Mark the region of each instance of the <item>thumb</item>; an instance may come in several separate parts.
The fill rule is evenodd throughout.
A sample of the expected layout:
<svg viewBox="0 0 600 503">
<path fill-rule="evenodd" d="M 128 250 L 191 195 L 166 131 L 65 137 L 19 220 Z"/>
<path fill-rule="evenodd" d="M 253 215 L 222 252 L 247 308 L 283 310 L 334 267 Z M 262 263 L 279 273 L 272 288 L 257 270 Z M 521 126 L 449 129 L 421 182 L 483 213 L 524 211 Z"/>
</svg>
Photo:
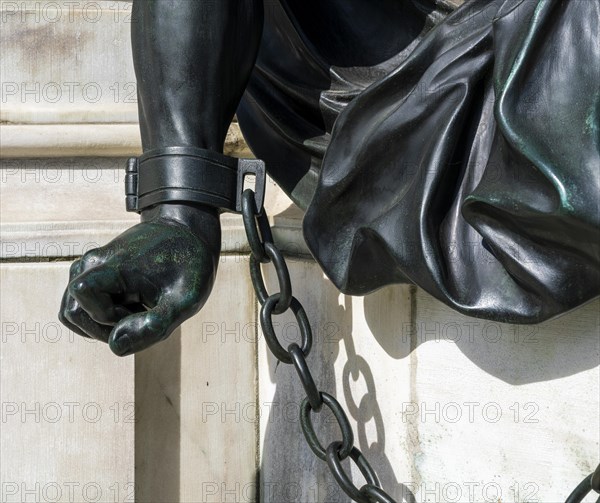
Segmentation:
<svg viewBox="0 0 600 503">
<path fill-rule="evenodd" d="M 126 356 L 143 350 L 167 338 L 184 320 L 179 320 L 178 311 L 171 304 L 163 302 L 145 312 L 132 314 L 124 318 L 114 326 L 109 337 L 108 343 L 113 353 L 119 356 Z"/>
</svg>

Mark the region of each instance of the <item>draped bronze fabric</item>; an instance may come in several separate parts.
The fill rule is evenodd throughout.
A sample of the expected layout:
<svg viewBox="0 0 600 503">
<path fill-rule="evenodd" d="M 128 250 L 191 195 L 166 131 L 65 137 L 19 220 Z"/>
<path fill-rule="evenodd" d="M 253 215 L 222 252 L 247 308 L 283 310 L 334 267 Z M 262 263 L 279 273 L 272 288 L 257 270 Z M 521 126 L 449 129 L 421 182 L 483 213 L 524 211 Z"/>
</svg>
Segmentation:
<svg viewBox="0 0 600 503">
<path fill-rule="evenodd" d="M 304 235 L 313 255 L 336 286 L 345 293 L 362 295 L 390 283 L 412 282 L 464 314 L 507 322 L 535 324 L 571 309 L 600 295 L 600 0 L 471 0 L 454 10 L 449 0 L 283 0 L 265 3 L 266 23 L 257 64 L 237 116 L 254 154 L 266 160 L 269 173 L 306 212 L 303 224 Z"/>
</svg>

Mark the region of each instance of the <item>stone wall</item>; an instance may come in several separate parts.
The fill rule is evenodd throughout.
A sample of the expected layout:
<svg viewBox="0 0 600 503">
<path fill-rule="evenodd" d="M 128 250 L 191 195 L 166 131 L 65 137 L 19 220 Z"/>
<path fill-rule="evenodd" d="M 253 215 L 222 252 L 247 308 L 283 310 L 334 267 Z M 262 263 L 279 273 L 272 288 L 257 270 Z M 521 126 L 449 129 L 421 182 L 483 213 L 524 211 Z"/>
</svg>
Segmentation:
<svg viewBox="0 0 600 503">
<path fill-rule="evenodd" d="M 239 216 L 223 215 L 223 251 L 215 289 L 206 307 L 165 342 L 136 356 L 118 359 L 103 345 L 76 337 L 59 324 L 56 315 L 72 258 L 106 242 L 137 221 L 123 209 L 123 159 L 140 152 L 129 36 L 129 2 L 112 1 L 1 1 L 2 60 L 0 227 L 1 234 L 0 447 L 1 501 L 202 502 L 344 502 L 348 500 L 304 443 L 297 417 L 302 391 L 292 367 L 276 364 L 268 354 L 258 325 L 257 302 L 248 277 L 248 250 Z M 294 293 L 306 307 L 316 339 L 309 361 L 321 389 L 335 395 L 346 406 L 358 446 L 378 472 L 383 485 L 395 498 L 421 502 L 554 502 L 564 500 L 572 488 L 597 465 L 599 456 L 599 350 L 600 304 L 596 301 L 556 320 L 537 326 L 510 326 L 458 315 L 415 287 L 397 285 L 358 299 L 339 294 L 310 258 L 301 236 L 301 214 L 270 181 L 266 206 L 274 221 L 276 241 L 288 252 Z M 314 420 L 324 444 L 339 435 L 327 412 Z M 234 123 L 228 136 L 227 152 L 237 155 L 250 155 Z M 276 330 L 285 343 L 295 339 L 293 318 L 281 315 Z M 277 285 L 271 267 L 265 268 L 270 289 Z M 354 482 L 361 484 L 360 474 L 353 470 Z"/>
</svg>

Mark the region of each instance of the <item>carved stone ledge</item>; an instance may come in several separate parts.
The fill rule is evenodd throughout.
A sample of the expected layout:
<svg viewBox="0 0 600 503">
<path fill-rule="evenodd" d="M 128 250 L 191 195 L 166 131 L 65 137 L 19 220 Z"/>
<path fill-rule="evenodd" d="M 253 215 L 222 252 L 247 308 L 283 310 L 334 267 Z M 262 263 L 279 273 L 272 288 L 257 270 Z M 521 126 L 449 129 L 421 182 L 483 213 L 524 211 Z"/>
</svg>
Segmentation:
<svg viewBox="0 0 600 503">
<path fill-rule="evenodd" d="M 127 124 L 4 124 L 0 126 L 0 157 L 7 158 L 55 158 L 78 157 L 125 157 L 141 154 L 141 148 L 139 128 L 137 123 Z M 252 153 L 245 142 L 237 123 L 232 123 L 228 132 L 224 148 L 226 154 L 238 157 L 252 157 Z"/>
</svg>

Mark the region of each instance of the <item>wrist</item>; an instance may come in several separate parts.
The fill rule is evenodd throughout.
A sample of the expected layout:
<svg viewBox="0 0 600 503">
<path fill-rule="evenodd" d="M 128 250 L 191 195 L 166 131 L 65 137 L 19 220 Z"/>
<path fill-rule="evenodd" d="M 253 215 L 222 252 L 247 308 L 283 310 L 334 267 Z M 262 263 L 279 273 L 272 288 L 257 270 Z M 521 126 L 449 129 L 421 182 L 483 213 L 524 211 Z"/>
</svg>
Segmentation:
<svg viewBox="0 0 600 503">
<path fill-rule="evenodd" d="M 209 205 L 192 204 L 181 202 L 170 202 L 158 204 L 140 211 L 142 222 L 151 222 L 159 220 L 175 223 L 185 226 L 198 238 L 205 242 L 214 253 L 219 254 L 221 245 L 221 229 L 218 209 Z"/>
</svg>

